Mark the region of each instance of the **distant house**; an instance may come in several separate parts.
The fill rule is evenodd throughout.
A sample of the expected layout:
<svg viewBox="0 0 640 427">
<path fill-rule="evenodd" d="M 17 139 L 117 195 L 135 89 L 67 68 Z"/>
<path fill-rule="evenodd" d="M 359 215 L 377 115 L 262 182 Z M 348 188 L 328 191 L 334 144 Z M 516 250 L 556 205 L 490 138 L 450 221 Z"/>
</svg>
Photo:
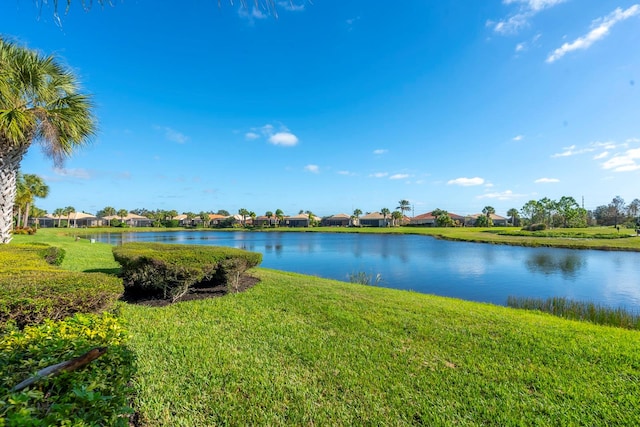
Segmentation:
<svg viewBox="0 0 640 427">
<path fill-rule="evenodd" d="M 37 218 L 38 226 L 44 228 L 56 227 L 62 221 L 69 221 L 69 227 L 97 227 L 103 225 L 103 220 L 98 218 L 94 215 L 82 212 L 74 212 L 69 215 L 56 216 L 51 214 L 49 214 L 42 218 Z"/>
<path fill-rule="evenodd" d="M 153 221 L 147 217 L 131 213 L 124 217 L 120 217 L 115 215 L 106 216 L 102 218 L 104 225 L 108 225 L 113 220 L 118 220 L 123 222 L 127 225 L 131 227 L 149 227 L 153 225 Z"/>
<path fill-rule="evenodd" d="M 323 218 L 321 222 L 322 226 L 337 227 L 346 227 L 352 225 L 352 220 L 350 215 L 344 214 L 337 214 L 332 216 Z"/>
<path fill-rule="evenodd" d="M 386 219 L 380 212 L 374 212 L 361 216 L 359 219 L 360 225 L 366 227 L 386 227 L 391 220 L 391 216 L 387 215 Z"/>
<path fill-rule="evenodd" d="M 508 219 L 499 215 L 495 214 L 489 214 L 494 226 L 507 226 Z M 477 219 L 482 216 L 487 216 L 482 213 L 468 215 L 465 219 L 464 225 L 475 226 Z"/>
<path fill-rule="evenodd" d="M 423 214 L 419 215 L 415 217 L 410 220 L 410 225 L 431 227 L 438 226 L 437 217 L 433 216 L 433 211 Z M 448 212 L 449 216 L 455 224 L 456 220 L 461 225 L 465 223 L 465 217 L 454 213 Z"/>
<path fill-rule="evenodd" d="M 410 220 L 409 224 L 416 226 L 423 226 L 432 227 L 437 226 L 436 217 L 432 215 L 432 212 L 428 212 L 423 214 L 416 216 Z"/>
<path fill-rule="evenodd" d="M 274 214 L 270 217 L 268 217 L 263 215 L 261 216 L 257 216 L 254 221 L 254 226 L 259 227 L 268 227 L 275 226 L 277 223 L 277 218 Z"/>
<path fill-rule="evenodd" d="M 98 218 L 94 215 L 82 212 L 73 212 L 69 215 L 63 215 L 59 217 L 56 215 L 49 214 L 37 219 L 38 226 L 44 228 L 53 227 L 57 227 L 59 222 L 64 221 L 69 221 L 71 227 L 100 227 L 103 223 L 102 219 Z"/>
<path fill-rule="evenodd" d="M 228 218 L 228 216 L 221 215 L 217 214 L 210 214 L 208 215 L 209 219 L 209 224 L 212 226 L 217 226 L 222 222 Z"/>
<path fill-rule="evenodd" d="M 294 216 L 284 217 L 284 225 L 288 227 L 309 227 L 310 223 L 309 214 L 300 214 Z"/>
</svg>

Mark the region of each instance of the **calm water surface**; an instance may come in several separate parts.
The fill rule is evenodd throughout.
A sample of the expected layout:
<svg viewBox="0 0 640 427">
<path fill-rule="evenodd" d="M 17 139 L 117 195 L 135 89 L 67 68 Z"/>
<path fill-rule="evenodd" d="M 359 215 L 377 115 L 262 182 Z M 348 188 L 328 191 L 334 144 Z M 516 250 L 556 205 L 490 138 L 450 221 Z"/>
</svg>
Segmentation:
<svg viewBox="0 0 640 427">
<path fill-rule="evenodd" d="M 428 236 L 320 233 L 266 232 L 232 232 L 186 231 L 182 232 L 153 232 L 97 235 L 91 237 L 110 244 L 139 241 L 228 246 L 263 253 L 263 267 L 347 281 L 350 274 L 361 272 L 374 275 L 381 274 L 382 280 L 381 286 L 504 305 L 508 296 L 542 297 L 559 296 L 596 302 L 614 307 L 623 307 L 640 312 L 640 253 L 544 248 L 531 248 L 437 240 Z"/>
</svg>

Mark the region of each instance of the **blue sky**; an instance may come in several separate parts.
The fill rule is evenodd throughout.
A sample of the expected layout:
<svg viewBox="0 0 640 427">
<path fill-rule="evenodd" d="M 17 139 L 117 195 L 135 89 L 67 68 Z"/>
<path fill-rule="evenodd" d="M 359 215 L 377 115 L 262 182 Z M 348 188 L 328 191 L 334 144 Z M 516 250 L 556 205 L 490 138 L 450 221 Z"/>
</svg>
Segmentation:
<svg viewBox="0 0 640 427">
<path fill-rule="evenodd" d="M 67 206 L 93 213 L 108 205 L 120 208 L 174 209 L 178 212 L 246 208 L 260 215 L 281 208 L 287 215 L 308 209 L 320 215 L 394 209 L 402 198 L 411 201 L 417 215 L 439 207 L 461 215 L 475 213 L 490 204 L 502 216 L 511 207 L 520 208 L 531 198 L 573 196 L 590 210 L 620 195 L 628 202 L 640 195 L 640 4 L 621 0 L 550 0 L 416 1 L 326 0 L 278 2 L 278 19 L 251 4 L 246 8 L 212 0 L 184 2 L 128 0 L 84 12 L 76 0 L 57 26 L 50 6 L 39 11 L 31 0 L 19 0 L 2 6 L 0 33 L 18 43 L 55 55 L 77 73 L 86 92 L 93 94 L 100 129 L 95 139 L 57 170 L 35 145 L 21 164 L 24 172 L 42 175 L 51 187 L 50 196 L 35 203 L 48 211 Z"/>
</svg>

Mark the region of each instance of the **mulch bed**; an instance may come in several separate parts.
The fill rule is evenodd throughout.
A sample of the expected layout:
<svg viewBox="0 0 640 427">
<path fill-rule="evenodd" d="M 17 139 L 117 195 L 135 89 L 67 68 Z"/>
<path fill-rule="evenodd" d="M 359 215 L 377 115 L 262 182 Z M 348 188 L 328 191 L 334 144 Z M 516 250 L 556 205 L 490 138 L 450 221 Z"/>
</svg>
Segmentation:
<svg viewBox="0 0 640 427">
<path fill-rule="evenodd" d="M 191 288 L 189 292 L 175 302 L 205 299 L 218 297 L 222 297 L 228 293 L 228 287 L 225 285 L 218 285 L 211 287 L 201 287 Z M 159 298 L 146 298 L 148 297 L 137 298 L 125 295 L 120 299 L 128 303 L 156 307 L 161 307 L 173 304 L 170 300 Z M 256 285 L 260 280 L 255 277 L 247 275 L 243 275 L 240 279 L 238 288 L 238 292 L 242 292 Z"/>
</svg>

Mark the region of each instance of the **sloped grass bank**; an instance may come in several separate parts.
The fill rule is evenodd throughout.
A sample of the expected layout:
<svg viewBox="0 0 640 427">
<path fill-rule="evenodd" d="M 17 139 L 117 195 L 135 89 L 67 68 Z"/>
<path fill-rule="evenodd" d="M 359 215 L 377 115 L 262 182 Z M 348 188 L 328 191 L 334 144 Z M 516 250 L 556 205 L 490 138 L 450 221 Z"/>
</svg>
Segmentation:
<svg viewBox="0 0 640 427">
<path fill-rule="evenodd" d="M 156 426 L 313 424 L 318 425 L 411 425 L 640 425 L 640 333 L 560 319 L 544 314 L 393 290 L 356 285 L 288 273 L 259 269 L 254 272 L 263 282 L 247 292 L 211 300 L 186 302 L 162 308 L 127 306 L 122 309 L 132 333 L 131 347 L 136 354 L 135 405 L 143 424 Z"/>
</svg>

